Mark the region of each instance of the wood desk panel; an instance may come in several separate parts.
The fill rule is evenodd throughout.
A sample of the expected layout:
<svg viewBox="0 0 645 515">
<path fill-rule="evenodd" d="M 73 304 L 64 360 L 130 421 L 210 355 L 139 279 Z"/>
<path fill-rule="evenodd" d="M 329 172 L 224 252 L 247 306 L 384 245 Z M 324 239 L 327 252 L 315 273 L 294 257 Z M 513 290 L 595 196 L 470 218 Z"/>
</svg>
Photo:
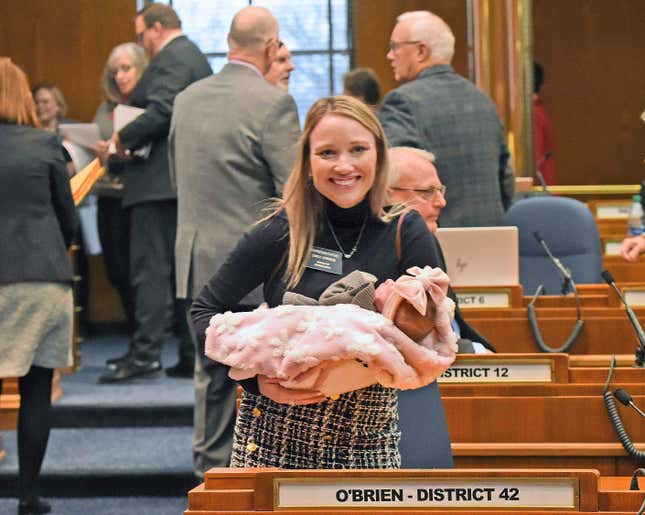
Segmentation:
<svg viewBox="0 0 645 515">
<path fill-rule="evenodd" d="M 620 443 L 610 443 L 604 444 L 588 443 L 453 443 L 452 447 L 454 463 L 456 468 L 584 468 L 597 469 L 603 475 L 631 475 L 639 465 L 635 459 L 627 454 Z"/>
<path fill-rule="evenodd" d="M 445 508 L 430 507 L 416 508 L 340 507 L 276 508 L 272 501 L 277 494 L 276 480 L 288 481 L 294 479 L 301 482 L 314 481 L 342 485 L 344 481 L 359 479 L 366 482 L 387 485 L 388 480 L 439 478 L 450 481 L 466 478 L 486 480 L 504 478 L 529 478 L 536 482 L 550 477 L 573 478 L 578 487 L 578 509 L 571 510 L 553 509 L 547 512 L 552 515 L 577 513 L 586 514 L 612 513 L 616 515 L 634 514 L 643 498 L 643 492 L 630 492 L 626 487 L 629 477 L 605 478 L 599 476 L 597 471 L 568 469 L 513 469 L 475 469 L 427 470 L 301 470 L 286 471 L 278 469 L 212 469 L 206 473 L 204 483 L 188 492 L 188 507 L 184 515 L 247 515 L 279 513 L 283 515 L 321 515 L 346 515 L 351 512 L 375 515 L 418 515 L 431 512 L 447 512 Z M 545 513 L 545 509 L 500 509 L 488 508 L 449 508 L 450 513 L 459 514 L 484 512 L 490 515 L 515 515 L 531 513 Z"/>
<path fill-rule="evenodd" d="M 604 268 L 610 271 L 617 282 L 623 283 L 644 282 L 645 280 L 645 257 L 641 256 L 637 262 L 633 263 L 628 262 L 619 256 L 603 256 L 603 264 Z"/>
<path fill-rule="evenodd" d="M 485 443 L 489 442 L 510 443 L 616 443 L 618 440 L 605 408 L 602 397 L 494 397 L 453 397 L 446 394 L 442 387 L 443 404 L 450 433 L 453 443 Z M 640 417 L 631 409 L 620 406 L 619 410 L 623 423 L 633 442 L 645 442 L 645 425 Z M 637 405 L 645 406 L 645 396 L 633 396 Z"/>
<path fill-rule="evenodd" d="M 636 335 L 624 311 L 619 308 L 590 308 L 583 311 L 582 316 L 585 324 L 579 337 L 568 352 L 572 354 L 633 354 L 637 347 Z M 463 314 L 468 323 L 492 342 L 498 352 L 510 352 L 521 353 L 540 352 L 534 340 L 528 319 L 526 309 L 515 309 L 501 308 L 499 309 L 464 310 Z M 543 340 L 552 347 L 560 347 L 570 334 L 575 322 L 575 308 L 540 308 L 535 311 Z M 644 309 L 634 309 L 639 318 L 645 317 Z"/>
</svg>

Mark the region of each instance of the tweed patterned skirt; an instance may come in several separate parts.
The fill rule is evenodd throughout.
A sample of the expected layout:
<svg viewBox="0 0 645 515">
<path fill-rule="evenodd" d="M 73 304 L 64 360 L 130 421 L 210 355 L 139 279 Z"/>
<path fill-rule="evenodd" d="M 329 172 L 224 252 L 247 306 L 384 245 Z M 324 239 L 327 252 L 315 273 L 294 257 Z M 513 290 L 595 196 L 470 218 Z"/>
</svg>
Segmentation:
<svg viewBox="0 0 645 515">
<path fill-rule="evenodd" d="M 73 301 L 71 286 L 61 283 L 31 282 L 0 284 L 0 378 L 24 376 L 32 365 L 50 368 L 62 368 L 72 365 L 71 341 L 72 337 Z"/>
<path fill-rule="evenodd" d="M 304 406 L 293 406 L 277 403 L 264 396 L 244 392 L 236 423 L 231 463 L 231 467 L 278 467 L 288 469 L 309 469 L 313 468 L 332 469 L 400 468 L 400 457 L 398 446 L 400 435 L 397 425 L 397 391 L 377 384 L 369 387 L 340 395 L 338 399 Z"/>
</svg>

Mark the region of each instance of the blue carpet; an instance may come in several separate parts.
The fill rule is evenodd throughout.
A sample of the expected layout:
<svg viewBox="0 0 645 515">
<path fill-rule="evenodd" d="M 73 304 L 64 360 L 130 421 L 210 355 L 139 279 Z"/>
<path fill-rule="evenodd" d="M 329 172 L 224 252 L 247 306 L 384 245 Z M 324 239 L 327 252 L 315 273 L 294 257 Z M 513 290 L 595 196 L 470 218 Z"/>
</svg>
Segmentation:
<svg viewBox="0 0 645 515">
<path fill-rule="evenodd" d="M 63 376 L 61 382 L 63 395 L 53 408 L 53 427 L 41 474 L 41 491 L 44 496 L 57 497 L 52 504 L 58 513 L 72 514 L 153 513 L 162 515 L 181 512 L 185 509 L 187 492 L 197 484 L 192 471 L 192 426 L 193 380 L 169 378 L 162 374 L 157 377 L 135 380 L 124 384 L 108 385 L 98 384 L 98 378 L 104 370 L 105 359 L 125 353 L 128 341 L 125 335 L 104 335 L 85 339 L 81 349 L 81 369 L 74 374 Z M 16 433 L 7 431 L 3 433 L 6 458 L 0 462 L 0 514 L 15 512 L 15 501 L 7 498 L 15 495 L 17 470 Z M 175 364 L 177 353 L 177 339 L 170 339 L 165 345 L 163 359 L 167 365 Z"/>
<path fill-rule="evenodd" d="M 157 377 L 137 379 L 120 384 L 99 384 L 98 379 L 105 369 L 105 359 L 121 355 L 127 350 L 127 337 L 109 335 L 87 339 L 83 342 L 81 350 L 81 368 L 74 374 L 63 376 L 61 383 L 64 396 L 54 405 L 52 427 L 103 427 L 188 426 L 192 425 L 192 409 L 194 396 L 192 379 L 169 378 L 162 372 Z M 177 339 L 170 339 L 164 346 L 163 359 L 166 363 L 175 364 L 177 353 Z"/>
<path fill-rule="evenodd" d="M 128 514 L 147 515 L 181 515 L 187 507 L 187 497 L 112 497 L 110 498 L 50 498 L 46 499 L 52 504 L 52 515 L 124 515 Z M 16 514 L 17 501 L 13 499 L 0 498 L 0 514 Z"/>
</svg>

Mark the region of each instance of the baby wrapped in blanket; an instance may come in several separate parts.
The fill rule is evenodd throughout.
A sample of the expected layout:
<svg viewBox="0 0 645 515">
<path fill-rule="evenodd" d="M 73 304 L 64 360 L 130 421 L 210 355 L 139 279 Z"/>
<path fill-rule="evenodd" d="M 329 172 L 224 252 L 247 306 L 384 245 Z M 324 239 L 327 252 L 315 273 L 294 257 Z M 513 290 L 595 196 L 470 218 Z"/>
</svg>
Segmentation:
<svg viewBox="0 0 645 515">
<path fill-rule="evenodd" d="M 454 303 L 447 295 L 449 277 L 438 268 L 414 267 L 396 281 L 388 280 L 374 291 L 375 276 L 356 271 L 329 286 L 318 300 L 287 292 L 284 297 L 285 304 L 274 308 L 261 307 L 251 312 L 218 314 L 212 317 L 206 336 L 206 356 L 231 367 L 228 375 L 236 381 L 260 375 L 276 378 L 281 386 L 294 390 L 316 390 L 329 397 L 378 383 L 384 386 L 401 389 L 419 388 L 434 381 L 454 362 L 457 349 L 457 338 L 450 325 L 455 309 Z"/>
</svg>

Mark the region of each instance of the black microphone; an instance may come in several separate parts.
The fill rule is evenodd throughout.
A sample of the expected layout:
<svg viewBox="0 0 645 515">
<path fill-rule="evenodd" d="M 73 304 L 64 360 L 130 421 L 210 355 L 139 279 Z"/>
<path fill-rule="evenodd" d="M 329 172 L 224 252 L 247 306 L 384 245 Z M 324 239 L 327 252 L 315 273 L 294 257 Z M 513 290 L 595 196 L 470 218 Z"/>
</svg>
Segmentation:
<svg viewBox="0 0 645 515">
<path fill-rule="evenodd" d="M 607 270 L 603 270 L 601 274 L 602 278 L 612 287 L 625 307 L 629 319 L 636 333 L 639 343 L 639 347 L 636 352 L 636 367 L 643 367 L 645 364 L 645 334 L 636 316 L 631 308 L 627 303 L 620 290 L 616 285 L 612 274 Z"/>
<path fill-rule="evenodd" d="M 613 394 L 616 399 L 620 401 L 624 405 L 630 407 L 636 411 L 640 415 L 645 419 L 645 414 L 633 401 L 633 399 L 629 393 L 625 390 L 619 387 Z"/>
<path fill-rule="evenodd" d="M 542 247 L 545 251 L 550 260 L 563 277 L 564 279 L 562 287 L 562 293 L 565 294 L 569 291 L 571 284 L 573 280 L 570 270 L 565 267 L 558 258 L 554 257 L 546 243 L 538 231 L 534 231 L 533 235 L 537 241 Z"/>
<path fill-rule="evenodd" d="M 638 480 L 638 476 L 641 475 L 641 476 L 645 476 L 645 469 L 643 468 L 638 468 L 634 472 L 630 482 L 630 491 L 640 491 Z"/>
</svg>

